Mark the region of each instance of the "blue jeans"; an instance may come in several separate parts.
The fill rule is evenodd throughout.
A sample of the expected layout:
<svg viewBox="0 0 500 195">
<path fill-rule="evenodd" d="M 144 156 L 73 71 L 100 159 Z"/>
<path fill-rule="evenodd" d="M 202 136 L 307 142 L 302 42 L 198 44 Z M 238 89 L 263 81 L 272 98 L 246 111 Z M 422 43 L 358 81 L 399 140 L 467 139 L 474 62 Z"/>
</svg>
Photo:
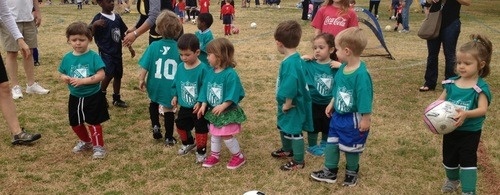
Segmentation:
<svg viewBox="0 0 500 195">
<path fill-rule="evenodd" d="M 409 30 L 409 20 L 410 8 L 413 0 L 406 0 L 406 2 L 402 12 L 402 25 L 404 30 Z"/>
<path fill-rule="evenodd" d="M 455 71 L 455 65 L 456 49 L 457 43 L 461 28 L 461 23 L 459 19 L 457 19 L 451 23 L 447 26 L 440 29 L 440 35 L 436 38 L 431 40 L 427 40 L 428 55 L 427 59 L 427 63 L 425 75 L 425 86 L 434 89 L 436 86 L 438 75 L 438 58 L 440 51 L 441 44 L 443 45 L 443 49 L 445 57 L 445 79 L 456 76 Z"/>
<path fill-rule="evenodd" d="M 311 20 L 313 20 L 319 8 L 322 4 L 324 2 L 312 2 L 313 4 L 313 8 Z"/>
</svg>

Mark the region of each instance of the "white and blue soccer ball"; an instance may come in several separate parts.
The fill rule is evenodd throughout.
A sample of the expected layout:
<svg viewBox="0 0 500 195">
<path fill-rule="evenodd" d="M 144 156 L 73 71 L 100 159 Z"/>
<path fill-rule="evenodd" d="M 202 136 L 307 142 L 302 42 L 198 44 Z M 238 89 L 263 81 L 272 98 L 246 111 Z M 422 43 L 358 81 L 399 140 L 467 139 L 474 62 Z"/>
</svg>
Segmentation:
<svg viewBox="0 0 500 195">
<path fill-rule="evenodd" d="M 264 195 L 266 194 L 257 190 L 250 190 L 252 191 L 248 191 L 243 194 L 244 195 Z"/>
<path fill-rule="evenodd" d="M 446 134 L 452 132 L 457 128 L 455 126 L 456 120 L 454 117 L 457 115 L 456 109 L 458 108 L 454 104 L 448 101 L 438 100 L 429 105 L 424 112 L 424 121 L 430 131 L 435 134 Z"/>
<path fill-rule="evenodd" d="M 250 25 L 251 28 L 256 28 L 257 26 L 258 25 L 254 22 L 253 21 Z"/>
</svg>

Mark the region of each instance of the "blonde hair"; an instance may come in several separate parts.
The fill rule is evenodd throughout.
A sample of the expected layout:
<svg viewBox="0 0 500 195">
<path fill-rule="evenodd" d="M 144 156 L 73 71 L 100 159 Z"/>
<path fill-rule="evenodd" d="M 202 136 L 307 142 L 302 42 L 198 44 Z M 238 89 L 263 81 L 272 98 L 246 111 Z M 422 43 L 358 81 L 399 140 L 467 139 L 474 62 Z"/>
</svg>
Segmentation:
<svg viewBox="0 0 500 195">
<path fill-rule="evenodd" d="M 173 39 L 179 37 L 179 35 L 183 28 L 177 16 L 174 12 L 167 10 L 163 10 L 156 19 L 155 26 L 156 24 L 155 31 L 164 38 L 169 38 Z"/>
<path fill-rule="evenodd" d="M 335 38 L 337 43 L 339 44 L 340 48 L 348 48 L 352 51 L 355 56 L 360 56 L 365 48 L 366 48 L 367 42 L 367 38 L 364 33 L 362 28 L 357 27 L 350 27 L 340 32 Z"/>
<path fill-rule="evenodd" d="M 219 64 L 221 68 L 234 67 L 232 68 L 236 67 L 237 63 L 234 59 L 234 54 L 235 50 L 233 45 L 228 39 L 224 38 L 217 38 L 211 41 L 210 41 L 206 48 L 207 52 L 207 53 L 215 55 Z"/>
<path fill-rule="evenodd" d="M 483 68 L 479 70 L 479 76 L 483 78 L 487 77 L 490 73 L 490 65 L 492 53 L 492 44 L 490 40 L 485 36 L 478 34 L 472 34 L 468 37 L 472 40 L 464 44 L 459 48 L 459 52 L 466 53 L 468 53 L 475 57 L 478 63 L 478 70 L 480 67 L 480 65 L 484 60 L 485 64 Z"/>
</svg>

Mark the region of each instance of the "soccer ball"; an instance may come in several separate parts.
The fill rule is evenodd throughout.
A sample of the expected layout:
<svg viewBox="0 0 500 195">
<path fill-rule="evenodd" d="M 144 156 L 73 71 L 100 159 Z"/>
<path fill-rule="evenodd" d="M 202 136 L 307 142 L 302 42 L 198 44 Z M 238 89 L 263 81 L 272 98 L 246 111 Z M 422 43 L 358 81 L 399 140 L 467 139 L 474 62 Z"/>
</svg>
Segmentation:
<svg viewBox="0 0 500 195">
<path fill-rule="evenodd" d="M 196 25 L 196 20 L 194 19 L 192 19 L 191 22 L 193 25 Z"/>
<path fill-rule="evenodd" d="M 258 25 L 254 22 L 253 21 L 250 25 L 251 28 L 256 28 L 257 26 Z"/>
<path fill-rule="evenodd" d="M 387 25 L 385 28 L 386 31 L 391 31 L 392 30 L 392 26 L 391 25 Z"/>
<path fill-rule="evenodd" d="M 238 34 L 239 33 L 239 29 L 235 26 L 232 26 L 231 30 L 232 32 L 232 34 Z"/>
<path fill-rule="evenodd" d="M 250 190 L 252 191 L 248 191 L 243 194 L 244 195 L 264 195 L 266 194 L 257 190 Z"/>
<path fill-rule="evenodd" d="M 456 129 L 455 125 L 456 121 L 454 118 L 457 114 L 456 107 L 453 103 L 446 101 L 441 100 L 437 100 L 429 105 L 425 110 L 424 115 L 424 121 L 427 126 L 432 133 L 437 134 L 446 134 L 451 132 Z"/>
</svg>

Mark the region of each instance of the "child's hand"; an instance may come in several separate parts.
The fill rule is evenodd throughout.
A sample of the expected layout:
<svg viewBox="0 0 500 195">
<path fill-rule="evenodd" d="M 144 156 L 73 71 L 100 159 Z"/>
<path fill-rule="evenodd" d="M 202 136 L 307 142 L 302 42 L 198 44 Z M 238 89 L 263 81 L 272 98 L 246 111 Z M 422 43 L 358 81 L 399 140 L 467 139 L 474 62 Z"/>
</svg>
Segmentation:
<svg viewBox="0 0 500 195">
<path fill-rule="evenodd" d="M 363 116 L 360 122 L 359 129 L 362 132 L 369 131 L 370 129 L 371 122 L 371 118 L 369 117 L 367 117 Z"/>
<path fill-rule="evenodd" d="M 330 105 L 329 103 L 325 110 L 325 113 L 328 118 L 331 118 L 332 115 L 333 105 L 331 102 Z"/>
<path fill-rule="evenodd" d="M 92 24 L 94 28 L 97 27 L 103 27 L 107 24 L 106 23 L 104 19 L 101 19 L 97 20 L 94 22 Z"/>
<path fill-rule="evenodd" d="M 285 103 L 284 105 L 283 103 L 282 110 L 285 114 L 288 110 L 289 110 L 295 107 L 294 105 Z"/>
<path fill-rule="evenodd" d="M 199 110 L 201 105 L 200 104 L 198 101 L 193 107 L 193 114 L 197 114 Z"/>
<path fill-rule="evenodd" d="M 171 101 L 171 106 L 172 104 L 173 108 L 176 108 L 177 106 L 177 98 L 178 97 L 174 96 Z"/>
<path fill-rule="evenodd" d="M 134 58 L 136 54 L 135 50 L 131 47 L 133 46 L 129 46 L 128 48 L 131 54 L 131 58 Z"/>
<path fill-rule="evenodd" d="M 310 61 L 314 60 L 314 57 L 310 55 L 306 55 L 308 54 L 301 56 L 302 59 L 306 61 Z"/>
<path fill-rule="evenodd" d="M 145 91 L 146 82 L 142 80 L 140 81 L 139 82 L 139 88 L 141 91 Z"/>
<path fill-rule="evenodd" d="M 70 77 L 66 75 L 61 75 L 61 79 L 64 83 L 69 84 L 70 82 Z"/>
<path fill-rule="evenodd" d="M 202 118 L 205 114 L 206 107 L 206 103 L 203 103 L 199 109 L 197 113 L 197 115 L 198 119 Z"/>
<path fill-rule="evenodd" d="M 212 109 L 212 113 L 217 116 L 221 114 L 225 109 L 222 105 L 218 105 L 216 106 Z"/>
<path fill-rule="evenodd" d="M 467 117 L 467 113 L 463 109 L 457 108 L 456 110 L 457 114 L 454 118 L 456 122 L 455 125 L 455 127 L 458 127 L 462 125 L 464 121 Z"/>
<path fill-rule="evenodd" d="M 336 69 L 340 68 L 341 64 L 340 62 L 336 61 L 331 61 L 330 66 L 332 69 Z"/>
<path fill-rule="evenodd" d="M 69 84 L 73 85 L 74 87 L 78 87 L 82 85 L 84 85 L 83 78 L 70 78 L 69 80 Z"/>
</svg>

